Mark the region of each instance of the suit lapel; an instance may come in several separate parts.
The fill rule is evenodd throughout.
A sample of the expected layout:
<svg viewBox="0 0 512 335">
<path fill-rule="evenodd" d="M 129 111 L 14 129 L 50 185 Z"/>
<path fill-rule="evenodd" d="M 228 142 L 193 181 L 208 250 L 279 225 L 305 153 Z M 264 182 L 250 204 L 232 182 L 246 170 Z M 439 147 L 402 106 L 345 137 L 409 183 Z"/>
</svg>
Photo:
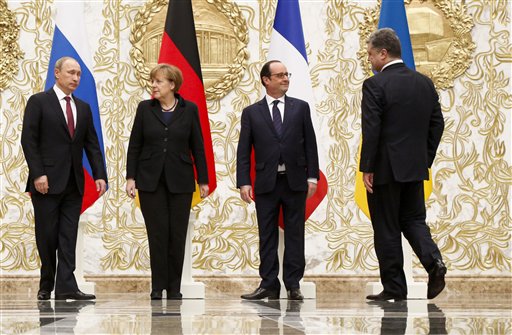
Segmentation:
<svg viewBox="0 0 512 335">
<path fill-rule="evenodd" d="M 185 108 L 184 107 L 184 103 L 181 103 L 181 100 L 179 100 L 177 105 L 175 109 L 172 113 L 174 113 L 169 124 L 168 124 L 162 119 L 161 112 L 161 106 L 159 102 L 155 98 L 155 102 L 151 109 L 156 118 L 163 124 L 167 126 L 171 126 L 175 121 L 181 117 L 184 113 Z"/>
<path fill-rule="evenodd" d="M 85 119 L 86 116 L 84 108 L 85 108 L 84 104 L 80 101 L 73 95 L 74 103 L 75 101 L 76 110 L 76 114 L 77 114 L 76 118 L 75 131 L 73 139 L 75 139 L 77 136 L 82 131 L 86 128 L 86 124 Z M 66 127 L 67 129 L 67 124 Z"/>
<path fill-rule="evenodd" d="M 270 111 L 269 106 L 265 97 L 258 103 L 260 113 L 262 118 L 263 118 L 274 135 L 278 138 L 279 138 L 279 136 L 276 131 L 271 117 L 270 115 Z"/>
<path fill-rule="evenodd" d="M 166 125 L 165 121 L 162 119 L 161 114 L 161 106 L 159 102 L 155 98 L 154 103 L 155 104 L 151 104 L 151 111 L 155 118 L 163 124 Z"/>
<path fill-rule="evenodd" d="M 288 128 L 291 123 L 291 119 L 292 119 L 295 113 L 295 105 L 293 101 L 286 96 L 285 97 L 285 104 L 284 115 L 282 133 L 283 138 Z"/>
<path fill-rule="evenodd" d="M 49 104 L 51 112 L 53 112 L 55 117 L 56 117 L 61 127 L 63 127 L 66 133 L 70 136 L 65 117 L 64 116 L 61 105 L 55 92 L 52 88 L 45 92 L 49 95 L 48 96 Z"/>
<path fill-rule="evenodd" d="M 185 107 L 184 109 L 184 104 L 178 103 L 174 111 L 173 110 L 174 115 L 173 115 L 169 124 L 170 127 L 173 123 L 184 115 Z"/>
</svg>

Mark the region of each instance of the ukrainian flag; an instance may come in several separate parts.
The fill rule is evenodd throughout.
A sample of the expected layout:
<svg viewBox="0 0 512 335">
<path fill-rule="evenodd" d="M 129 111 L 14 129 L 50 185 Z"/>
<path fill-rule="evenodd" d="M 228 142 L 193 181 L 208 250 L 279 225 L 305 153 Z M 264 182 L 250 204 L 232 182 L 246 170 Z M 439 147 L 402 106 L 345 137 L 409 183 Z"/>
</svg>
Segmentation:
<svg viewBox="0 0 512 335">
<path fill-rule="evenodd" d="M 404 1 L 402 0 L 382 0 L 380 15 L 379 19 L 378 28 L 392 28 L 397 34 L 401 42 L 402 58 L 406 66 L 414 70 L 415 70 L 415 65 L 412 47 L 405 8 Z M 358 170 L 356 174 L 355 200 L 360 209 L 361 209 L 369 219 L 370 217 L 367 201 L 366 192 L 362 179 L 362 173 Z M 424 184 L 425 200 L 429 197 L 432 191 L 431 172 L 429 168 L 429 180 L 425 181 Z M 359 167 L 360 152 L 359 154 L 357 167 Z"/>
</svg>

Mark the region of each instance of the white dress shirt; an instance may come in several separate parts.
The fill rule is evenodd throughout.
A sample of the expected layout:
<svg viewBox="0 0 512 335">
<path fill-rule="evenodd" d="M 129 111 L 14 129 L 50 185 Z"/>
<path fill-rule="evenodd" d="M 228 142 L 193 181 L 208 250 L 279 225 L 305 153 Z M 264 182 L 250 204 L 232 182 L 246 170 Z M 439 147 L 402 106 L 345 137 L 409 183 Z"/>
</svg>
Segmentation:
<svg viewBox="0 0 512 335">
<path fill-rule="evenodd" d="M 62 109 L 63 114 L 67 124 L 66 103 L 65 97 L 68 96 L 56 85 L 54 85 L 53 88 L 56 94 Z M 73 95 L 69 95 L 70 98 L 70 102 L 73 116 L 74 126 L 76 130 L 77 115 L 77 111 L 75 102 L 72 96 Z"/>
</svg>

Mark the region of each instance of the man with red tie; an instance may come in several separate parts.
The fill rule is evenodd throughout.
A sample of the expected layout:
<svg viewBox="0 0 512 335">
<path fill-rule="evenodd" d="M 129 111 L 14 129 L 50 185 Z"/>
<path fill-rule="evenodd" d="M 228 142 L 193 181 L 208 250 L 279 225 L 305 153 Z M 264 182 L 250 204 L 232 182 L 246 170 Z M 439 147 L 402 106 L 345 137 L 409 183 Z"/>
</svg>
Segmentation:
<svg viewBox="0 0 512 335">
<path fill-rule="evenodd" d="M 36 242 L 41 262 L 40 288 L 37 296 L 38 300 L 48 300 L 54 288 L 56 300 L 70 299 L 79 300 L 88 300 L 95 299 L 94 295 L 80 292 L 74 275 L 75 265 L 75 253 L 79 219 L 84 191 L 84 175 L 82 161 L 84 149 L 90 163 L 97 190 L 100 196 L 106 191 L 106 173 L 102 155 L 89 104 L 72 95 L 80 83 L 81 71 L 79 63 L 71 57 L 64 57 L 56 61 L 54 72 L 56 84 L 50 90 L 32 95 L 27 102 L 24 116 L 21 142 L 29 170 L 29 176 L 26 191 L 30 192 L 34 209 Z"/>
</svg>

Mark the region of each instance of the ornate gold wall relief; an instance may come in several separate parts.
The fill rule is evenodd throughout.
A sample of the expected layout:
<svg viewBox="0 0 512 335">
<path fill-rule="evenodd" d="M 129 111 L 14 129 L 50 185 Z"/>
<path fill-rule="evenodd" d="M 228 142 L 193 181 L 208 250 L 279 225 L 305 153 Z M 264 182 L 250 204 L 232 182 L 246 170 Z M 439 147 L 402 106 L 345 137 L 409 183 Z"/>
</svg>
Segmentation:
<svg viewBox="0 0 512 335">
<path fill-rule="evenodd" d="M 471 17 L 467 14 L 465 5 L 459 5 L 446 0 L 439 1 L 429 0 L 406 0 L 406 11 L 413 50 L 416 69 L 431 78 L 438 89 L 445 89 L 453 86 L 453 80 L 462 74 L 469 68 L 472 53 L 475 47 L 470 34 L 473 24 Z M 370 34 L 377 28 L 380 10 L 380 3 L 377 7 L 365 13 L 364 21 L 361 25 L 360 34 L 361 49 L 358 54 L 365 73 L 370 74 L 371 66 L 366 57 L 366 41 Z"/>
<path fill-rule="evenodd" d="M 17 41 L 19 34 L 20 27 L 16 21 L 14 14 L 8 9 L 7 4 L 5 0 L 0 0 L 0 48 L 2 51 L 2 57 L 0 57 L 0 91 L 4 90 L 10 81 L 16 74 L 19 68 L 18 61 L 23 58 L 24 54 L 20 49 Z"/>
<path fill-rule="evenodd" d="M 193 0 L 194 17 L 203 77 L 207 100 L 219 99 L 223 97 L 240 82 L 245 70 L 249 56 L 247 48 L 248 40 L 248 28 L 245 20 L 236 4 L 225 0 Z M 131 59 L 136 71 L 136 75 L 139 83 L 150 91 L 149 80 L 149 72 L 152 67 L 157 64 L 163 32 L 168 4 L 168 0 L 150 0 L 138 13 L 133 24 L 130 39 L 133 46 L 130 52 Z"/>
</svg>

